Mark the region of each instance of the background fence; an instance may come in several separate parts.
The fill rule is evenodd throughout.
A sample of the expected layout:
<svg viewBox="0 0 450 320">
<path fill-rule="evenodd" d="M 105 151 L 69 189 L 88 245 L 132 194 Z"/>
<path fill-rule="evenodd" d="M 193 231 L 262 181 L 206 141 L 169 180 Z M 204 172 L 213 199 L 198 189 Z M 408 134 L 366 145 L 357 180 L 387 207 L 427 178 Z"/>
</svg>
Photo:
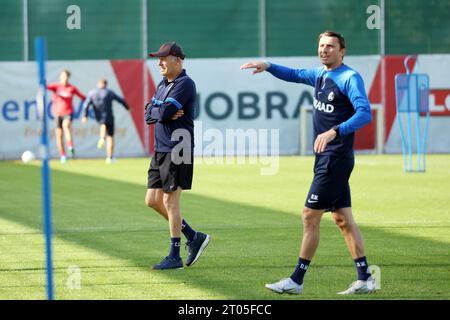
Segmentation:
<svg viewBox="0 0 450 320">
<path fill-rule="evenodd" d="M 347 55 L 378 54 L 383 49 L 385 54 L 448 53 L 450 46 L 450 31 L 448 15 L 450 4 L 448 0 L 385 0 L 356 0 L 304 0 L 216 0 L 212 1 L 200 0 L 128 0 L 2 0 L 0 6 L 0 61 L 34 60 L 33 38 L 37 35 L 47 36 L 49 60 L 120 59 L 137 59 L 145 57 L 146 48 L 155 49 L 163 42 L 175 40 L 182 44 L 189 58 L 272 56 L 316 56 L 316 36 L 326 29 L 334 29 L 344 34 L 348 44 Z M 384 6 L 384 45 L 380 38 L 380 32 L 365 27 L 368 17 L 367 8 L 371 5 Z M 66 26 L 66 20 L 71 15 L 65 11 L 73 3 L 81 8 L 81 29 L 70 30 Z"/>
</svg>

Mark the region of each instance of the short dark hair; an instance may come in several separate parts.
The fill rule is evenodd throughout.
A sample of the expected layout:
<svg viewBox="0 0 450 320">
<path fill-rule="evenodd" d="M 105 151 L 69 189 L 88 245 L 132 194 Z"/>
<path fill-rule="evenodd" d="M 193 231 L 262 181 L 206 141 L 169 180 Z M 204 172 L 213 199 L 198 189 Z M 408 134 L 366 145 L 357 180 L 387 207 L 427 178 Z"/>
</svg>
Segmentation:
<svg viewBox="0 0 450 320">
<path fill-rule="evenodd" d="M 345 44 L 345 40 L 343 36 L 340 34 L 336 32 L 332 31 L 326 31 L 322 33 L 321 33 L 318 38 L 318 42 L 320 41 L 321 37 L 326 36 L 331 37 L 335 37 L 338 39 L 340 46 L 341 50 L 342 48 L 346 48 Z"/>
</svg>

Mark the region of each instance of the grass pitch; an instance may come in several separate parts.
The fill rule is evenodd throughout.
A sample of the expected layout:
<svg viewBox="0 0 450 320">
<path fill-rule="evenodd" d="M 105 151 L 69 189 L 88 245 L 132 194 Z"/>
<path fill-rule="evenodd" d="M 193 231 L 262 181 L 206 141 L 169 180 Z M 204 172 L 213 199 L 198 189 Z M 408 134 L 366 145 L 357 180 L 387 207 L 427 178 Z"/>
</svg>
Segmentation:
<svg viewBox="0 0 450 320">
<path fill-rule="evenodd" d="M 193 228 L 211 234 L 212 240 L 201 259 L 192 267 L 181 270 L 157 271 L 149 269 L 169 252 L 169 235 L 167 222 L 144 205 L 148 159 L 120 159 L 116 164 L 106 165 L 103 160 L 74 160 L 62 165 L 56 161 L 51 163 L 54 238 L 55 298 L 60 299 L 378 299 L 450 299 L 450 155 L 427 155 L 427 173 L 404 173 L 402 169 L 403 160 L 401 155 L 368 156 L 358 154 L 351 181 L 354 216 L 363 233 L 369 263 L 380 268 L 381 290 L 372 295 L 344 297 L 335 295 L 355 279 L 356 272 L 341 235 L 328 214 L 324 216 L 321 229 L 321 242 L 305 279 L 304 296 L 277 295 L 264 288 L 264 284 L 290 275 L 296 265 L 302 231 L 300 215 L 312 177 L 313 157 L 281 157 L 278 175 L 260 176 L 261 165 L 240 164 L 228 165 L 196 163 L 193 190 L 182 195 L 182 213 Z M 46 299 L 44 240 L 42 233 L 41 176 L 39 162 L 28 166 L 18 162 L 0 162 L 0 299 Z M 73 268 L 80 270 L 81 279 L 79 288 L 73 285 Z"/>
</svg>

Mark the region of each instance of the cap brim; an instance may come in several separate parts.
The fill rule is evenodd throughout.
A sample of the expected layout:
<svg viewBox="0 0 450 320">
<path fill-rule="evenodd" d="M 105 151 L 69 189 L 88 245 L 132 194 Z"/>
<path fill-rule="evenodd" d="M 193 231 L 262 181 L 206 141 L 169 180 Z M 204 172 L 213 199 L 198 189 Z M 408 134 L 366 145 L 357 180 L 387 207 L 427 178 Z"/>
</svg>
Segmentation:
<svg viewBox="0 0 450 320">
<path fill-rule="evenodd" d="M 154 53 L 149 53 L 148 56 L 153 57 L 164 57 L 168 55 L 166 52 L 152 52 Z"/>
</svg>

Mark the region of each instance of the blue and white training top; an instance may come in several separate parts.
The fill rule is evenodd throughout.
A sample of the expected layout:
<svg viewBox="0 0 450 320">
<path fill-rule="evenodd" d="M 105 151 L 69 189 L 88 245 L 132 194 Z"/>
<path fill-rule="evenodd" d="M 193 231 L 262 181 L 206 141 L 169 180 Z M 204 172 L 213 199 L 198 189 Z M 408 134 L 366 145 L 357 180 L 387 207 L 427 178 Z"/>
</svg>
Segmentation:
<svg viewBox="0 0 450 320">
<path fill-rule="evenodd" d="M 358 72 L 343 64 L 337 68 L 327 71 L 324 66 L 312 69 L 294 69 L 272 63 L 266 71 L 278 78 L 286 81 L 306 84 L 315 87 L 313 110 L 313 117 L 314 141 L 319 134 L 329 130 L 335 125 L 339 125 L 339 136 L 329 142 L 324 152 L 319 155 L 333 155 L 341 157 L 353 157 L 354 132 L 358 129 L 369 123 L 372 119 L 370 105 L 366 93 L 363 80 Z"/>
</svg>

